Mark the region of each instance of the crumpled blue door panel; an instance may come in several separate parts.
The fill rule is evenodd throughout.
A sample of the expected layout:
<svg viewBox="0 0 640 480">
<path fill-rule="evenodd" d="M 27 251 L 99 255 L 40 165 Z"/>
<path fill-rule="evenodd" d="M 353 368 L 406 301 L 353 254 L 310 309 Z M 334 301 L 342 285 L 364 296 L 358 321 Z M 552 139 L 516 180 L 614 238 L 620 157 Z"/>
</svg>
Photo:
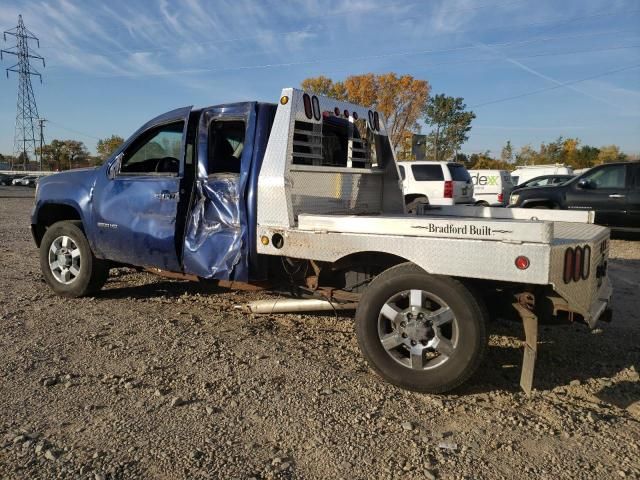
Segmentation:
<svg viewBox="0 0 640 480">
<path fill-rule="evenodd" d="M 245 281 L 249 279 L 248 223 L 246 203 L 246 194 L 253 156 L 256 104 L 252 102 L 215 107 L 206 110 L 202 113 L 198 130 L 198 165 L 194 198 L 186 228 L 183 255 L 183 265 L 185 273 L 196 275 L 203 278 Z M 209 158 L 208 143 L 209 126 L 213 120 L 244 120 L 246 125 L 244 148 L 240 158 L 240 174 L 222 173 L 208 175 L 208 160 L 215 162 L 214 158 Z"/>
</svg>

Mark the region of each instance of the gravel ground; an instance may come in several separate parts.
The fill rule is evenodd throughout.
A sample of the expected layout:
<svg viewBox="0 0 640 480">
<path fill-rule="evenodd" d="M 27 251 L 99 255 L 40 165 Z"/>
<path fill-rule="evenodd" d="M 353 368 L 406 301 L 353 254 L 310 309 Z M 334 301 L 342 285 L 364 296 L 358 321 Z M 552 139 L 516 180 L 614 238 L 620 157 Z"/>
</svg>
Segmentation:
<svg viewBox="0 0 640 480">
<path fill-rule="evenodd" d="M 613 240 L 610 272 L 615 286 L 614 321 L 592 331 L 580 324 L 543 326 L 534 394 L 529 398 L 518 389 L 522 334 L 520 324 L 498 320 L 490 323 L 490 346 L 484 364 L 468 384 L 453 394 L 439 396 L 409 393 L 385 384 L 369 371 L 359 354 L 350 315 L 300 315 L 248 316 L 233 310 L 233 305 L 265 294 L 229 291 L 206 285 L 167 280 L 127 269 L 114 270 L 105 290 L 94 298 L 68 300 L 54 296 L 43 283 L 29 229 L 32 190 L 0 186 L 0 242 L 3 261 L 0 282 L 0 478 L 313 478 L 441 478 L 445 479 L 580 478 L 638 478 L 640 474 L 640 385 L 637 372 L 640 349 L 640 241 Z"/>
</svg>

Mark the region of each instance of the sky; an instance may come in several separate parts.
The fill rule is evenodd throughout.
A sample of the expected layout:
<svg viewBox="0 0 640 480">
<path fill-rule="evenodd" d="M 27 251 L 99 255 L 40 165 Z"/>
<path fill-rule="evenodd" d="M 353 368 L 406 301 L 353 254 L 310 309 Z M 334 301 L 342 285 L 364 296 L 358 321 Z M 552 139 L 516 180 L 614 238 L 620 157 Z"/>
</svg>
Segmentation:
<svg viewBox="0 0 640 480">
<path fill-rule="evenodd" d="M 597 146 L 616 144 L 629 153 L 640 153 L 640 0 L 436 0 L 414 1 L 380 0 L 180 0 L 39 0 L 0 0 L 0 30 L 14 28 L 21 13 L 27 28 L 40 39 L 40 49 L 32 42 L 33 51 L 46 59 L 46 67 L 33 62 L 43 79 L 32 79 L 40 117 L 46 118 L 45 139 L 80 139 L 94 152 L 97 139 L 117 134 L 126 138 L 150 118 L 182 105 L 204 106 L 246 100 L 277 102 L 282 87 L 298 86 L 305 77 L 324 75 L 338 80 L 352 74 L 397 72 L 429 81 L 431 92 L 461 97 L 476 114 L 468 142 L 461 149 L 467 153 L 490 151 L 497 156 L 508 139 L 516 150 L 529 143 L 535 147 L 560 137 L 578 137 L 582 143 Z M 11 73 L 9 79 L 0 75 L 0 153 L 12 153 L 16 110 L 17 76 Z M 13 66 L 16 57 L 5 56 L 0 68 Z M 14 38 L 9 36 L 0 48 L 12 47 Z"/>
</svg>

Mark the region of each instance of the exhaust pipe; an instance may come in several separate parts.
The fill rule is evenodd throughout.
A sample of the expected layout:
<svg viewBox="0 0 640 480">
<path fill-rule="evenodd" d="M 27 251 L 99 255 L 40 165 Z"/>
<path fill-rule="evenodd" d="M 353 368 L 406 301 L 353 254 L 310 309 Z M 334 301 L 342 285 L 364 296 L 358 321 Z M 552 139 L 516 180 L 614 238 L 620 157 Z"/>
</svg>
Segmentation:
<svg viewBox="0 0 640 480">
<path fill-rule="evenodd" d="M 277 299 L 273 300 L 264 300 L 256 301 L 243 305 L 237 305 L 236 308 L 252 313 L 260 314 L 283 313 L 344 310 L 353 310 L 357 308 L 357 303 L 333 303 L 326 300 L 316 299 Z"/>
</svg>

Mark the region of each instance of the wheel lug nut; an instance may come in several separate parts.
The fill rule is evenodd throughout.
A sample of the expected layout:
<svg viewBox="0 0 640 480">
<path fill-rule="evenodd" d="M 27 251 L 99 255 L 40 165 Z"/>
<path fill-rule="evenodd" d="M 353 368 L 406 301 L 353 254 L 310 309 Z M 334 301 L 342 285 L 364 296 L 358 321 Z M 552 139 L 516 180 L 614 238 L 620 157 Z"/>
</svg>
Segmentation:
<svg viewBox="0 0 640 480">
<path fill-rule="evenodd" d="M 407 334 L 406 333 L 402 333 L 401 335 L 403 338 L 407 338 Z"/>
<path fill-rule="evenodd" d="M 414 346 L 418 343 L 414 340 L 412 340 L 411 343 L 412 346 Z"/>
<path fill-rule="evenodd" d="M 418 319 L 423 319 L 424 315 L 421 313 L 418 314 Z"/>
<path fill-rule="evenodd" d="M 406 322 L 401 322 L 400 325 L 402 328 L 406 327 Z"/>
<path fill-rule="evenodd" d="M 410 321 L 413 317 L 414 316 L 410 313 L 409 314 L 408 312 L 407 317 Z"/>
</svg>

